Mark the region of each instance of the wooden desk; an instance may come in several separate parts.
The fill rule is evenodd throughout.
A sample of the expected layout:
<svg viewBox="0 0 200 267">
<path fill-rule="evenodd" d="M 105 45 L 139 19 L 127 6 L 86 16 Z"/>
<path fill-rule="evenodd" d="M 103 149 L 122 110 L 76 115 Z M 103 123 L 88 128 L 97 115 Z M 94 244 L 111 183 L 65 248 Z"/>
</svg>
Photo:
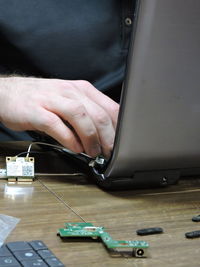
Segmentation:
<svg viewBox="0 0 200 267">
<path fill-rule="evenodd" d="M 83 177 L 53 177 L 49 178 L 41 178 L 41 181 L 60 197 L 71 207 L 88 222 L 91 222 L 98 226 L 104 226 L 114 239 L 135 240 L 144 240 L 150 243 L 149 257 L 144 259 L 138 258 L 112 258 L 101 243 L 92 240 L 84 242 L 64 242 L 56 235 L 57 229 L 63 227 L 64 222 L 79 222 L 82 220 L 78 217 L 51 193 L 38 181 L 34 181 L 32 185 L 7 185 L 7 181 L 0 180 L 0 213 L 20 218 L 20 222 L 8 238 L 7 241 L 34 240 L 39 239 L 43 240 L 56 255 L 68 266 L 133 266 L 137 267 L 174 266 L 199 266 L 200 254 L 199 239 L 187 240 L 184 235 L 186 232 L 200 229 L 200 223 L 195 223 L 191 221 L 192 216 L 199 214 L 200 192 L 200 179 L 181 180 L 178 185 L 171 186 L 170 188 L 145 190 L 112 192 L 104 192 L 95 185 L 90 183 Z M 136 235 L 136 230 L 140 228 L 158 226 L 164 228 L 164 234 L 147 236 L 142 238 Z M 47 170 L 51 163 L 48 158 Z M 16 150 L 24 150 L 19 146 Z M 6 147 L 5 149 L 1 147 L 1 151 L 6 151 Z"/>
</svg>

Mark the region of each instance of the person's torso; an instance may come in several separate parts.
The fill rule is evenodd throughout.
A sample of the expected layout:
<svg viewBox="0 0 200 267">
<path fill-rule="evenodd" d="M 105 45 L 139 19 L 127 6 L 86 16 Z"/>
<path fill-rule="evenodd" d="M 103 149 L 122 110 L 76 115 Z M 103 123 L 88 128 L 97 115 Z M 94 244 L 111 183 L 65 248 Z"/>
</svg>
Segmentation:
<svg viewBox="0 0 200 267">
<path fill-rule="evenodd" d="M 62 0 L 57 1 L 49 0 L 11 0 L 7 1 L 1 1 L 0 14 L 0 74 L 20 74 L 30 76 L 57 78 L 74 80 L 75 79 L 84 79 L 89 81 L 94 84 L 97 88 L 103 91 L 122 82 L 130 32 L 131 28 L 127 22 L 126 18 L 132 16 L 134 11 L 134 6 L 133 1 L 111 0 L 72 0 L 74 1 Z"/>
</svg>

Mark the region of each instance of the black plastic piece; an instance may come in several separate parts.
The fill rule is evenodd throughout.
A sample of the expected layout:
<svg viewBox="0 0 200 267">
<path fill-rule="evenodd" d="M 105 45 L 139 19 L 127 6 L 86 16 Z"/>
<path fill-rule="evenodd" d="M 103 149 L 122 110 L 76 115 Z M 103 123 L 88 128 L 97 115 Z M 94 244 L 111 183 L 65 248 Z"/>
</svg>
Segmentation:
<svg viewBox="0 0 200 267">
<path fill-rule="evenodd" d="M 5 247 L 7 246 L 3 245 L 4 246 L 0 247 L 0 257 L 12 256 L 11 252 L 8 250 L 9 249 Z"/>
<path fill-rule="evenodd" d="M 49 265 L 48 265 L 41 259 L 36 259 L 34 260 L 22 261 L 21 263 L 23 267 L 33 267 L 37 266 L 44 267 L 49 267 Z"/>
<path fill-rule="evenodd" d="M 22 241 L 17 241 L 15 242 L 11 242 L 7 243 L 7 247 L 10 251 L 14 252 L 19 251 L 31 250 L 32 249 L 30 245 L 29 246 L 28 242 Z"/>
<path fill-rule="evenodd" d="M 45 249 L 43 250 L 47 249 L 47 247 L 43 242 L 39 240 L 37 240 L 33 241 L 29 242 L 29 243 L 34 250 L 37 251 L 43 249 Z"/>
<path fill-rule="evenodd" d="M 20 263 L 17 261 L 15 257 L 11 256 L 6 256 L 8 257 L 0 257 L 0 266 L 3 267 L 21 267 Z"/>
<path fill-rule="evenodd" d="M 188 238 L 196 238 L 200 237 L 200 230 L 196 230 L 198 231 L 194 231 L 185 233 L 185 237 Z"/>
<path fill-rule="evenodd" d="M 45 260 L 48 265 L 48 266 L 53 267 L 58 267 L 56 266 L 65 267 L 59 260 L 59 259 L 55 257 L 50 257 L 52 258 L 49 258 Z"/>
<path fill-rule="evenodd" d="M 106 177 L 102 174 L 98 172 L 94 167 L 92 170 L 94 179 L 98 184 L 101 187 L 105 189 L 119 189 L 126 188 L 128 189 L 135 188 L 133 189 L 140 188 L 165 187 L 177 183 L 180 177 L 180 171 L 174 170 L 163 170 L 155 171 L 135 172 L 133 176 L 131 177 Z"/>
<path fill-rule="evenodd" d="M 200 222 L 200 215 L 199 215 L 192 217 L 192 221 L 196 222 Z"/>
<path fill-rule="evenodd" d="M 141 236 L 147 235 L 158 234 L 163 233 L 163 229 L 159 227 L 154 227 L 150 228 L 146 228 L 137 230 L 136 233 L 139 235 L 143 235 Z"/>
<path fill-rule="evenodd" d="M 51 257 L 55 257 L 55 255 L 48 249 L 41 249 L 43 250 L 39 250 L 38 253 L 41 257 L 42 259 L 46 259 Z"/>
</svg>

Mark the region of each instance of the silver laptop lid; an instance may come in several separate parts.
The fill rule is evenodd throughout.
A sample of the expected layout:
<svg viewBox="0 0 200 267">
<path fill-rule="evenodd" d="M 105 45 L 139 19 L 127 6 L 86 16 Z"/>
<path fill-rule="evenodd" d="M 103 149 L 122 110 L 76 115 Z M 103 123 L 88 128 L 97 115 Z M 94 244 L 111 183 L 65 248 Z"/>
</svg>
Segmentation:
<svg viewBox="0 0 200 267">
<path fill-rule="evenodd" d="M 117 132 L 113 155 L 109 163 L 105 172 L 105 177 L 132 177 L 136 171 L 200 167 L 200 0 L 139 0 L 138 4 L 129 57 L 127 77 L 125 82 Z"/>
</svg>

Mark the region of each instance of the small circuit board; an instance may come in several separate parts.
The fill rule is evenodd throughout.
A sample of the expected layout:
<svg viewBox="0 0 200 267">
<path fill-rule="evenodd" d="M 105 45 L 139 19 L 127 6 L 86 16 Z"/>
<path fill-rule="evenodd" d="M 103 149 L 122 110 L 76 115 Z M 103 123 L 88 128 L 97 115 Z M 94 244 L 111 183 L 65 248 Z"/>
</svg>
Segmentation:
<svg viewBox="0 0 200 267">
<path fill-rule="evenodd" d="M 147 250 L 149 246 L 148 242 L 142 241 L 134 241 L 114 240 L 104 229 L 104 227 L 97 227 L 95 226 L 91 223 L 65 223 L 65 228 L 62 228 L 58 230 L 58 235 L 62 238 L 72 238 L 79 237 L 83 238 L 90 237 L 94 239 L 101 239 L 101 240 L 108 250 L 118 252 L 122 252 L 131 250 L 131 255 L 137 257 L 146 257 L 147 255 Z"/>
<path fill-rule="evenodd" d="M 29 182 L 33 181 L 34 177 L 34 158 L 32 157 L 6 157 L 6 175 L 8 179 L 8 181 L 13 182 L 17 181 L 20 182 Z"/>
</svg>

